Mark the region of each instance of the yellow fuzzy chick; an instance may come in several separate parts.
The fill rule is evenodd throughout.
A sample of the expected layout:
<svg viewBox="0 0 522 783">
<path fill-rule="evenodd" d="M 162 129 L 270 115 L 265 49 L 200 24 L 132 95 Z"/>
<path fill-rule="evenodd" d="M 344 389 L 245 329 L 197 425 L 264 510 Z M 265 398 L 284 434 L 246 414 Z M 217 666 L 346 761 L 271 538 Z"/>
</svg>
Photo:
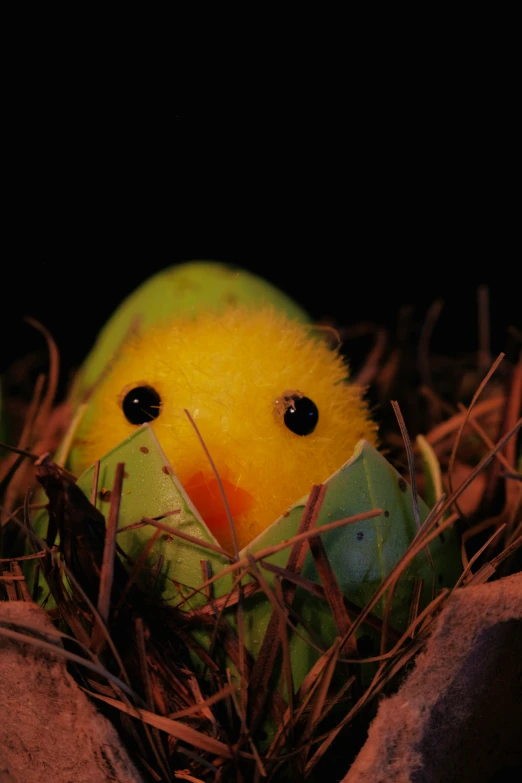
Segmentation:
<svg viewBox="0 0 522 783">
<path fill-rule="evenodd" d="M 269 308 L 255 311 L 232 307 L 222 314 L 204 313 L 195 319 L 175 320 L 146 330 L 124 347 L 93 394 L 88 413 L 75 444 L 72 468 L 77 475 L 121 442 L 144 422 L 151 422 L 160 443 L 186 491 L 218 542 L 227 550 L 233 552 L 232 538 L 225 509 L 212 469 L 184 409 L 190 412 L 212 457 L 224 486 L 240 549 L 253 540 L 316 483 L 324 481 L 351 456 L 355 445 L 361 437 L 376 443 L 376 425 L 372 422 L 361 389 L 346 383 L 348 370 L 341 356 L 322 341 L 311 338 L 308 328 Z"/>
</svg>

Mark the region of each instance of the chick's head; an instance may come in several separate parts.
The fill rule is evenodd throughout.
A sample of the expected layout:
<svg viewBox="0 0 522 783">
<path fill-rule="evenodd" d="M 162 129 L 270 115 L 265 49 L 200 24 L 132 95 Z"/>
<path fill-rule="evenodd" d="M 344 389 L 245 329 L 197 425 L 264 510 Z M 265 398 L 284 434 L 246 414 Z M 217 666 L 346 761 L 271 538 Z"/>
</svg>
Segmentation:
<svg viewBox="0 0 522 783">
<path fill-rule="evenodd" d="M 146 330 L 125 345 L 92 395 L 89 411 L 76 441 L 71 468 L 78 474 L 129 436 L 140 424 L 149 421 L 182 485 L 219 543 L 230 551 L 234 551 L 228 519 L 214 474 L 185 409 L 191 414 L 214 462 L 223 485 L 241 549 L 279 517 L 294 502 L 310 491 L 312 484 L 322 482 L 349 459 L 358 440 L 364 438 L 376 443 L 376 426 L 371 419 L 360 389 L 347 383 L 347 367 L 339 353 L 330 349 L 324 342 L 310 337 L 309 329 L 268 308 L 257 311 L 231 309 L 220 315 L 205 313 L 195 319 L 174 320 Z"/>
</svg>

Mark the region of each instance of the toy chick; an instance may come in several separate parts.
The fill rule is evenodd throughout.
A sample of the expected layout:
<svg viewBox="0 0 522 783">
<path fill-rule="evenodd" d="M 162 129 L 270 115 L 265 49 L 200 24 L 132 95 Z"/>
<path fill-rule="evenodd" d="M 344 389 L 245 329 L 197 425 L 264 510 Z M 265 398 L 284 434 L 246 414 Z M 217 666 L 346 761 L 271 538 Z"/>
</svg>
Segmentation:
<svg viewBox="0 0 522 783">
<path fill-rule="evenodd" d="M 316 483 L 324 481 L 351 456 L 356 442 L 363 437 L 375 444 L 377 432 L 360 389 L 348 382 L 348 369 L 339 352 L 328 347 L 325 342 L 310 335 L 310 328 L 269 307 L 227 307 L 220 313 L 205 311 L 196 316 L 178 317 L 147 328 L 124 344 L 91 396 L 89 410 L 73 450 L 71 469 L 78 474 L 129 436 L 138 427 L 148 421 L 185 490 L 219 544 L 233 553 L 232 533 L 217 479 L 185 410 L 189 411 L 213 460 L 223 486 L 240 549 L 252 541 Z"/>
</svg>

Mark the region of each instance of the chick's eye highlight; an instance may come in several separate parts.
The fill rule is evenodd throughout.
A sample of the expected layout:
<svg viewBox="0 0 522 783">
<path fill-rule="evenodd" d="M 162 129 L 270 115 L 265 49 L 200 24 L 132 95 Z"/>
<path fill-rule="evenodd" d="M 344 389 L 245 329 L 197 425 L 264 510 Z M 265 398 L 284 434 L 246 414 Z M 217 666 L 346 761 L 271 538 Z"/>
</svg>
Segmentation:
<svg viewBox="0 0 522 783">
<path fill-rule="evenodd" d="M 161 399 L 159 394 L 153 387 L 145 385 L 140 385 L 129 390 L 122 398 L 121 404 L 124 415 L 129 422 L 134 425 L 140 425 L 153 420 L 159 416 L 161 409 Z"/>
<path fill-rule="evenodd" d="M 305 436 L 310 434 L 315 430 L 319 417 L 319 411 L 315 403 L 299 391 L 287 391 L 278 399 L 274 402 L 276 417 L 282 419 L 285 425 L 290 431 L 299 436 Z"/>
</svg>

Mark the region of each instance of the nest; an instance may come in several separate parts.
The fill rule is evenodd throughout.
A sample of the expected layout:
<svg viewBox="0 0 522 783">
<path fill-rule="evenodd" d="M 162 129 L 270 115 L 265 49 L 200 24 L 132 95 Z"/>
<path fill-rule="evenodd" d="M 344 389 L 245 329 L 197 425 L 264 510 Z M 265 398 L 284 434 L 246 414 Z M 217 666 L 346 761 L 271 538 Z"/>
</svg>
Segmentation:
<svg viewBox="0 0 522 783">
<path fill-rule="evenodd" d="M 37 375 L 29 401 L 23 386 L 34 376 L 32 360 L 17 364 L 5 378 L 4 406 L 13 427 L 0 466 L 2 533 L 0 600 L 40 603 L 62 641 L 55 654 L 66 660 L 69 673 L 97 707 L 113 724 L 145 781 L 313 780 L 340 778 L 347 772 L 364 743 L 381 697 L 395 693 L 436 628 L 438 618 L 454 594 L 522 571 L 522 484 L 517 439 L 521 425 L 522 369 L 519 334 L 512 330 L 513 354 L 492 361 L 484 348 L 474 357 L 429 356 L 430 336 L 441 307 L 437 303 L 428 314 L 415 352 L 402 317 L 397 335 L 369 323 L 341 333 L 341 338 L 371 337 L 374 343 L 354 380 L 368 387 L 381 428 L 384 452 L 421 496 L 426 489 L 422 441 L 410 439 L 409 433 L 422 434 L 435 453 L 444 478 L 444 493 L 412 542 L 367 606 L 355 606 L 343 596 L 320 537 L 328 527 L 313 529 L 324 495 L 322 486 L 312 488 L 297 536 L 280 544 L 290 552 L 287 566 L 276 574 L 276 591 L 270 589 L 264 576 L 265 562 L 275 547 L 231 563 L 226 572 L 233 575 L 233 588 L 225 598 L 215 599 L 212 588 L 216 580 L 203 559 L 205 603 L 189 613 L 167 605 L 140 585 L 153 583 L 158 574 L 144 572 L 148 553 L 160 531 L 187 538 L 164 518 L 136 520 L 137 525 L 150 525 L 151 537 L 142 555 L 133 561 L 118 545 L 118 515 L 123 465 L 111 490 L 107 521 L 83 494 L 55 455 L 72 417 L 66 403 L 54 405 L 59 376 L 58 353 L 50 335 L 38 323 L 49 345 L 50 367 L 46 377 Z M 419 609 L 420 585 L 412 602 L 408 627 L 402 634 L 372 612 L 384 595 L 389 610 L 395 584 L 405 568 L 441 531 L 456 525 L 461 539 L 462 572 L 455 588 L 440 590 L 426 608 Z M 287 640 L 300 621 L 294 603 L 297 589 L 313 591 L 329 608 L 339 633 L 333 645 L 321 653 L 299 689 L 294 688 Z M 257 592 L 265 592 L 273 608 L 259 656 L 254 661 L 242 641 L 244 600 Z M 45 541 L 34 534 L 30 515 L 41 506 L 34 489 L 40 484 L 49 498 L 49 527 Z M 0 634 L 29 639 L 35 647 L 46 645 L 37 634 L 0 622 Z M 313 556 L 322 584 L 309 583 L 300 572 L 307 552 Z M 369 649 L 359 631 L 364 624 L 378 635 L 377 649 Z M 224 651 L 239 677 L 223 669 L 218 652 Z M 235 628 L 223 621 L 225 606 L 236 611 Z M 272 674 L 276 660 L 281 660 L 281 682 L 274 683 Z M 198 642 L 202 634 L 211 641 L 208 647 Z M 267 739 L 266 724 L 276 727 Z M 409 411 L 407 426 L 400 409 Z"/>
</svg>

